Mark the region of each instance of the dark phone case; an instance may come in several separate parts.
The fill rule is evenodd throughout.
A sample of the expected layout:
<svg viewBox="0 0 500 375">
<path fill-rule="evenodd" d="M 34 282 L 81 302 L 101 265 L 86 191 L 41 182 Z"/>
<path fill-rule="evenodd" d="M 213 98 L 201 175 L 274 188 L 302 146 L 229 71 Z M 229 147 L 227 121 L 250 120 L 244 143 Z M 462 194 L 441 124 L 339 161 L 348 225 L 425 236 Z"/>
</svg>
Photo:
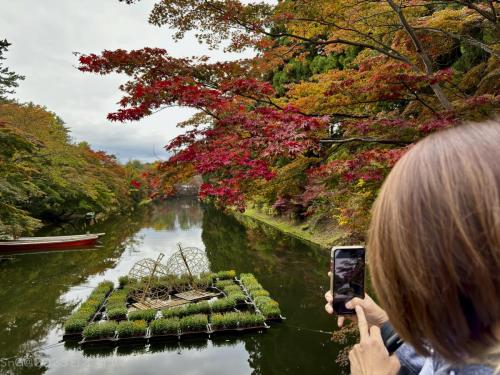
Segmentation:
<svg viewBox="0 0 500 375">
<path fill-rule="evenodd" d="M 356 295 L 348 299 L 333 299 L 332 306 L 334 310 L 337 315 L 355 315 L 355 310 L 346 308 L 345 305 L 350 299 L 357 297 L 364 298 L 365 290 L 364 281 L 365 283 L 365 278 L 363 275 L 363 289 L 361 295 Z M 331 261 L 331 275 L 332 273 L 331 290 L 332 296 L 334 296 L 333 285 L 333 281 L 335 270 L 335 258 L 336 257 L 332 256 Z M 340 247 L 334 250 L 334 252 L 341 249 L 348 249 L 349 247 Z M 365 248 L 362 246 L 351 247 L 354 248 Z M 365 259 L 365 256 L 362 257 Z M 366 268 L 363 269 L 366 270 Z"/>
</svg>

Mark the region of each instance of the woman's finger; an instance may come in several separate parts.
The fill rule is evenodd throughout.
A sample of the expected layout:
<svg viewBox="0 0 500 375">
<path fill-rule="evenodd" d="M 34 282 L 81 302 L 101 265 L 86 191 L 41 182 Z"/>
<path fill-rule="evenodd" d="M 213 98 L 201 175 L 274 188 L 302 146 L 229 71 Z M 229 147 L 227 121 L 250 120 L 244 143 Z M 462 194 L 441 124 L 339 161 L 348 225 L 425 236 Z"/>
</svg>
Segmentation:
<svg viewBox="0 0 500 375">
<path fill-rule="evenodd" d="M 339 329 L 340 328 L 343 326 L 345 319 L 343 316 L 339 316 L 337 321 Z"/>
<path fill-rule="evenodd" d="M 372 325 L 369 329 L 369 333 L 371 338 L 374 339 L 376 339 L 383 343 L 382 337 L 381 335 L 381 331 L 379 327 L 375 325 Z"/>
<path fill-rule="evenodd" d="M 366 341 L 369 337 L 368 325 L 364 311 L 362 307 L 358 305 L 355 308 L 356 313 L 358 322 L 358 327 L 360 334 L 360 342 L 362 342 Z"/>
<path fill-rule="evenodd" d="M 325 306 L 325 309 L 328 314 L 333 314 L 334 312 L 332 305 L 329 303 L 328 302 Z"/>
<path fill-rule="evenodd" d="M 325 294 L 325 298 L 327 302 L 332 303 L 333 301 L 333 297 L 331 291 L 327 291 Z"/>
</svg>

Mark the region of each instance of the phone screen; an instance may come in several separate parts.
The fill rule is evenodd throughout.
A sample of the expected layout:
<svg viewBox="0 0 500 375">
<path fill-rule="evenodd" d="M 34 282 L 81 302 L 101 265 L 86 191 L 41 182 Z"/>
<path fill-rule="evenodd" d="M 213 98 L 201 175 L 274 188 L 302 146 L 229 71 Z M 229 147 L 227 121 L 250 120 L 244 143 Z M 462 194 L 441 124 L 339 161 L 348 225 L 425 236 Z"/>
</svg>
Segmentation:
<svg viewBox="0 0 500 375">
<path fill-rule="evenodd" d="M 364 298 L 365 261 L 365 250 L 363 246 L 362 247 L 338 248 L 333 250 L 332 259 L 332 283 L 333 307 L 336 313 L 340 315 L 349 315 L 354 313 L 354 310 L 345 308 L 346 302 L 355 297 Z"/>
</svg>

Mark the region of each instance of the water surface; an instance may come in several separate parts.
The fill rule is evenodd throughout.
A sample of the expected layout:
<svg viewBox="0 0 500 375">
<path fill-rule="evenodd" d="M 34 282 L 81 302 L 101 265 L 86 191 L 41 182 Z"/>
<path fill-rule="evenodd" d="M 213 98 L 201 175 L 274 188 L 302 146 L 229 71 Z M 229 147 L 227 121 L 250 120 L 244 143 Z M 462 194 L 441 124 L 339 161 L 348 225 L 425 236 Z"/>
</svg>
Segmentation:
<svg viewBox="0 0 500 375">
<path fill-rule="evenodd" d="M 325 314 L 323 295 L 327 286 L 328 252 L 255 222 L 248 222 L 244 227 L 232 217 L 212 208 L 202 207 L 195 199 L 172 200 L 125 215 L 114 217 L 88 228 L 75 227 L 53 228 L 50 233 L 59 234 L 85 230 L 107 233 L 100 248 L 87 252 L 65 252 L 18 256 L 14 260 L 0 262 L 0 374 L 168 374 L 274 374 L 340 374 L 341 370 L 334 361 L 341 346 L 330 341 L 330 336 L 317 330 L 331 331 L 335 327 L 334 320 Z M 231 338 L 206 339 L 152 346 L 133 346 L 103 349 L 81 349 L 61 342 L 63 322 L 76 306 L 89 295 L 95 285 L 105 279 L 116 281 L 119 276 L 127 273 L 135 262 L 146 257 L 155 258 L 162 252 L 168 258 L 176 249 L 176 242 L 205 249 L 213 271 L 235 269 L 239 272 L 252 272 L 279 303 L 287 320 L 261 334 L 257 333 Z"/>
</svg>

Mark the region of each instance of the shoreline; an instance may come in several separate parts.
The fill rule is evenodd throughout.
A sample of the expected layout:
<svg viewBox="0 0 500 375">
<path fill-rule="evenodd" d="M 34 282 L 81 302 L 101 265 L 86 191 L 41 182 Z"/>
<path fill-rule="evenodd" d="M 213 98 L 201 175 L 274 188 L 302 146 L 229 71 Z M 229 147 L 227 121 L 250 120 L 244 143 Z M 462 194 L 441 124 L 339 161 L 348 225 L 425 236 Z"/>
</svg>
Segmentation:
<svg viewBox="0 0 500 375">
<path fill-rule="evenodd" d="M 254 208 L 248 208 L 242 213 L 232 210 L 233 216 L 239 221 L 244 223 L 245 220 L 251 219 L 274 228 L 285 234 L 292 236 L 304 241 L 311 243 L 324 249 L 329 249 L 344 237 L 344 233 L 339 229 L 332 226 L 334 225 L 325 225 L 321 228 L 317 228 L 311 229 L 311 224 L 307 221 L 297 224 L 286 218 L 272 216 L 262 212 Z"/>
</svg>

